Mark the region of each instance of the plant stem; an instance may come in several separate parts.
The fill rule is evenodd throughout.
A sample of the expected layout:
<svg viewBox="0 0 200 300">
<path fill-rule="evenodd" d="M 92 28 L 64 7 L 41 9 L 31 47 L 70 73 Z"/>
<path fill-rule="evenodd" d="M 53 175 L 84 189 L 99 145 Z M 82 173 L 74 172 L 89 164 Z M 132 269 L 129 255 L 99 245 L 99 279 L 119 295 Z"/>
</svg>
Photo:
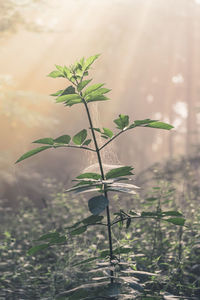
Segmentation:
<svg viewBox="0 0 200 300">
<path fill-rule="evenodd" d="M 84 98 L 82 98 L 82 99 L 84 103 L 87 114 L 90 127 L 94 143 L 97 155 L 99 166 L 101 174 L 103 180 L 105 180 L 104 172 L 103 167 L 102 161 L 101 159 L 100 150 L 98 146 L 97 141 L 93 127 L 93 125 L 91 117 L 88 106 Z M 111 225 L 110 215 L 109 204 L 108 205 L 106 208 L 107 220 L 108 235 L 109 241 L 110 259 L 110 264 L 112 264 L 113 256 L 112 238 Z M 113 277 L 114 273 L 111 269 L 110 273 L 111 277 L 110 279 L 111 285 L 113 282 Z M 104 195 L 108 200 L 108 196 L 107 191 L 104 191 Z"/>
</svg>

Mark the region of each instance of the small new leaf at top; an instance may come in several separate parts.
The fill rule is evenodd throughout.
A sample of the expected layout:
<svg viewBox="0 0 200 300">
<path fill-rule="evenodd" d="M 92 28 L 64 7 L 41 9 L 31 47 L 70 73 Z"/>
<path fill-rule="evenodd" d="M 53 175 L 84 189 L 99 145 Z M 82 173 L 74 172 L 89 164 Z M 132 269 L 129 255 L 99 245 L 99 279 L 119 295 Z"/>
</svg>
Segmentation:
<svg viewBox="0 0 200 300">
<path fill-rule="evenodd" d="M 85 71 L 89 69 L 90 67 L 94 62 L 100 55 L 101 54 L 97 54 L 95 55 L 94 55 L 90 57 L 84 61 L 83 59 L 82 64 L 82 66 Z"/>
</svg>

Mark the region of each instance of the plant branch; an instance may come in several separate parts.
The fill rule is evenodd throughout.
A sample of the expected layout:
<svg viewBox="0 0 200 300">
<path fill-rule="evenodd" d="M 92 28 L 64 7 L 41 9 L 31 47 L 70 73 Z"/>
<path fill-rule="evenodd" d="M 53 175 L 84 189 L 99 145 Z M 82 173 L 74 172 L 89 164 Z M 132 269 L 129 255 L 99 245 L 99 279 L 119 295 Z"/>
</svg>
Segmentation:
<svg viewBox="0 0 200 300">
<path fill-rule="evenodd" d="M 62 147 L 69 148 L 67 147 L 72 148 L 82 149 L 94 152 L 96 152 L 96 150 L 94 150 L 94 149 L 82 146 L 68 145 L 64 146 L 66 145 L 63 145 L 58 147 Z M 55 146 L 55 148 L 59 148 L 57 147 Z"/>
<path fill-rule="evenodd" d="M 122 130 L 112 137 L 112 138 L 99 148 L 99 152 L 100 151 L 105 147 L 116 138 L 121 134 L 127 130 L 127 129 L 123 130 Z"/>
</svg>

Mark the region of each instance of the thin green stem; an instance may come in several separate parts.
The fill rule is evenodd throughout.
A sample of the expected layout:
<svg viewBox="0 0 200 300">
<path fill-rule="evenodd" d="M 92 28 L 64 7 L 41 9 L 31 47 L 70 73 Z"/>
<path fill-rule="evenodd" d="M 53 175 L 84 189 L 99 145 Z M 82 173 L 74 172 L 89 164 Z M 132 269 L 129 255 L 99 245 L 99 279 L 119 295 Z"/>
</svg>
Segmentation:
<svg viewBox="0 0 200 300">
<path fill-rule="evenodd" d="M 88 106 L 85 100 L 82 96 L 82 94 L 80 94 L 84 103 L 87 114 L 90 127 L 94 143 L 97 155 L 99 166 L 101 174 L 103 180 L 105 180 L 104 172 L 100 152 L 95 134 L 91 117 Z M 110 259 L 110 264 L 112 264 L 113 256 L 112 236 L 111 229 L 111 222 L 110 215 L 109 204 L 106 208 L 107 220 L 108 235 L 109 241 Z M 113 281 L 114 272 L 111 270 L 110 274 L 111 276 L 110 281 L 112 285 Z M 104 191 L 104 195 L 108 200 L 108 196 L 107 191 Z"/>
<path fill-rule="evenodd" d="M 105 180 L 104 172 L 100 152 L 95 134 L 95 133 L 91 117 L 89 109 L 86 101 L 83 96 L 82 92 L 79 92 L 79 94 L 85 107 L 89 123 L 90 128 L 92 135 L 93 140 L 95 147 L 95 151 L 97 154 L 98 161 L 101 174 L 103 180 Z M 112 264 L 113 256 L 112 236 L 111 227 L 111 222 L 110 215 L 109 204 L 106 208 L 107 220 L 108 236 L 109 242 L 110 260 L 110 264 Z M 113 282 L 114 273 L 111 269 L 110 274 L 111 278 L 110 279 L 111 285 Z M 107 191 L 104 191 L 104 195 L 108 200 L 108 196 Z M 78 83 L 77 79 L 75 79 L 76 81 L 76 88 L 78 84 Z"/>
<path fill-rule="evenodd" d="M 68 145 L 64 145 L 60 146 L 55 146 L 56 148 L 60 147 L 64 147 L 69 148 L 67 147 L 71 148 L 82 149 L 94 152 L 96 152 L 96 150 L 94 150 L 94 149 L 82 146 Z"/>
<path fill-rule="evenodd" d="M 127 130 L 122 130 L 114 136 L 112 138 L 99 148 L 99 152 L 101 150 L 116 138 L 121 134 Z"/>
</svg>

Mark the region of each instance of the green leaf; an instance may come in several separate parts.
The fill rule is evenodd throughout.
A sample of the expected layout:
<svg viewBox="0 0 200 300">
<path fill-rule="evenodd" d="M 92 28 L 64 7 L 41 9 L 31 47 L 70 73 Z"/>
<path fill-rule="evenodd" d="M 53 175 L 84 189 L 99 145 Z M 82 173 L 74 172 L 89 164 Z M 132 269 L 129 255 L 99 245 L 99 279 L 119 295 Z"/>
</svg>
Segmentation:
<svg viewBox="0 0 200 300">
<path fill-rule="evenodd" d="M 86 101 L 89 103 L 90 102 L 100 101 L 104 101 L 109 100 L 109 98 L 104 96 L 105 95 L 100 95 L 98 96 L 90 97 L 90 99 Z"/>
<path fill-rule="evenodd" d="M 58 71 L 61 71 L 59 72 L 63 73 L 63 67 L 58 65 L 55 65 Z"/>
<path fill-rule="evenodd" d="M 69 143 L 71 139 L 72 138 L 68 135 L 64 135 L 60 136 L 58 138 L 54 139 L 54 143 L 69 144 Z"/>
<path fill-rule="evenodd" d="M 83 146 L 88 146 L 91 142 L 92 140 L 91 139 L 87 139 L 83 144 Z"/>
<path fill-rule="evenodd" d="M 97 83 L 99 84 L 95 84 L 93 85 L 88 87 L 83 94 L 84 96 L 84 97 L 93 92 L 97 90 L 103 86 L 105 84 L 103 83 L 104 84 Z"/>
<path fill-rule="evenodd" d="M 65 105 L 70 107 L 74 105 L 75 104 L 83 103 L 81 98 L 77 98 L 66 102 Z"/>
<path fill-rule="evenodd" d="M 142 212 L 141 215 L 141 217 L 152 217 L 155 218 L 153 217 L 157 218 L 161 218 L 162 214 L 158 212 Z"/>
<path fill-rule="evenodd" d="M 72 85 L 68 87 L 64 90 L 63 91 L 62 95 L 75 94 L 77 93 L 75 93 L 75 89 Z"/>
<path fill-rule="evenodd" d="M 73 264 L 72 267 L 84 264 L 91 262 L 98 259 L 100 257 L 91 257 L 93 258 L 89 258 L 80 262 Z"/>
<path fill-rule="evenodd" d="M 87 226 L 82 226 L 78 228 L 73 230 L 73 231 L 70 232 L 70 235 L 75 236 L 73 235 L 78 235 L 83 233 L 87 230 Z"/>
<path fill-rule="evenodd" d="M 72 192 L 76 194 L 85 193 L 87 192 L 100 191 L 100 190 L 99 186 L 98 188 L 96 183 L 95 185 L 89 184 L 85 184 L 83 185 L 78 185 L 66 190 L 66 192 Z"/>
<path fill-rule="evenodd" d="M 134 195 L 138 194 L 132 189 L 121 186 L 114 186 L 110 185 L 112 186 L 107 186 L 109 187 L 105 190 L 110 191 L 115 191 L 119 192 L 126 193 L 133 195 Z"/>
<path fill-rule="evenodd" d="M 48 73 L 48 77 L 56 78 L 59 77 L 65 77 L 64 74 L 63 75 L 60 71 L 56 70 L 54 71 L 52 71 L 49 75 Z"/>
<path fill-rule="evenodd" d="M 96 196 L 90 199 L 89 198 L 88 205 L 89 209 L 92 214 L 95 215 L 99 215 L 102 211 L 106 210 L 105 209 L 108 205 L 108 199 L 105 197 L 101 195 L 102 196 Z"/>
<path fill-rule="evenodd" d="M 129 166 L 123 166 L 125 167 L 121 167 L 113 169 L 106 173 L 105 178 L 106 176 L 106 179 L 114 178 L 123 176 L 132 175 L 134 174 L 131 172 L 133 169 L 133 167 Z"/>
<path fill-rule="evenodd" d="M 100 55 L 101 54 L 96 54 L 98 55 L 94 55 L 90 57 L 87 59 L 86 60 L 83 67 L 84 70 L 88 70 L 89 68 Z"/>
<path fill-rule="evenodd" d="M 103 250 L 101 251 L 100 252 L 100 258 L 104 258 L 110 255 L 110 251 L 108 250 Z"/>
<path fill-rule="evenodd" d="M 85 80 L 79 83 L 77 87 L 77 89 L 79 92 L 93 80 L 91 79 L 89 80 Z"/>
<path fill-rule="evenodd" d="M 134 128 L 138 126 L 141 126 L 146 125 L 153 122 L 157 122 L 157 120 L 145 119 L 143 120 L 135 120 L 134 123 L 129 126 L 128 129 Z"/>
<path fill-rule="evenodd" d="M 178 211 L 162 211 L 162 215 L 165 216 L 181 216 L 179 217 L 183 216 L 182 213 L 181 213 Z"/>
<path fill-rule="evenodd" d="M 100 88 L 95 91 L 89 94 L 85 97 L 85 100 L 88 102 L 100 100 L 106 100 L 105 98 L 109 99 L 103 95 L 111 90 L 104 88 Z"/>
<path fill-rule="evenodd" d="M 108 136 L 104 135 L 101 135 L 102 138 L 107 139 L 108 139 Z"/>
<path fill-rule="evenodd" d="M 75 94 L 65 94 L 67 95 L 63 95 L 59 96 L 56 100 L 56 103 L 66 102 L 66 104 L 70 101 L 75 100 L 79 100 L 81 103 L 81 99 L 79 95 Z"/>
<path fill-rule="evenodd" d="M 61 95 L 64 91 L 65 90 L 58 90 L 58 91 L 50 95 L 53 96 L 57 96 Z"/>
<path fill-rule="evenodd" d="M 127 115 L 120 114 L 118 119 L 115 119 L 114 122 L 117 126 L 117 128 L 122 130 L 128 126 L 129 124 L 129 116 Z"/>
<path fill-rule="evenodd" d="M 16 162 L 17 163 L 36 154 L 47 149 L 52 148 L 52 146 L 44 146 L 37 148 L 29 151 L 22 155 Z"/>
<path fill-rule="evenodd" d="M 52 238 L 49 242 L 49 244 L 53 245 L 56 244 L 62 244 L 66 242 L 67 240 L 65 236 L 60 236 Z"/>
<path fill-rule="evenodd" d="M 93 128 L 94 130 L 100 133 L 101 133 L 101 132 L 100 128 Z M 91 129 L 91 128 L 90 127 L 90 129 Z"/>
<path fill-rule="evenodd" d="M 154 197 L 148 197 L 150 198 L 145 199 L 146 201 L 153 202 L 159 199 Z"/>
<path fill-rule="evenodd" d="M 63 72 L 65 76 L 68 80 L 70 80 L 73 74 L 71 73 L 70 69 L 65 66 L 63 68 Z"/>
<path fill-rule="evenodd" d="M 49 247 L 49 244 L 40 244 L 42 245 L 37 245 L 30 248 L 27 253 L 29 255 L 33 255 L 40 251 L 45 249 Z"/>
<path fill-rule="evenodd" d="M 156 122 L 152 122 L 144 126 L 145 127 L 157 128 L 159 129 L 170 130 L 175 127 L 172 126 L 172 125 L 162 122 L 158 121 Z"/>
<path fill-rule="evenodd" d="M 75 135 L 72 140 L 73 140 L 74 144 L 79 145 L 79 146 L 82 145 L 85 140 L 87 136 L 87 131 L 88 130 L 84 129 L 82 130 Z"/>
<path fill-rule="evenodd" d="M 59 237 L 59 233 L 57 232 L 53 232 L 51 233 L 45 234 L 40 237 L 37 241 L 46 240 L 48 240 L 54 238 Z"/>
<path fill-rule="evenodd" d="M 104 135 L 108 136 L 106 137 L 112 138 L 113 134 L 113 133 L 110 129 L 106 128 L 103 128 L 104 132 Z"/>
<path fill-rule="evenodd" d="M 185 222 L 185 219 L 183 218 L 177 218 L 179 217 L 176 218 L 162 219 L 163 220 L 176 225 L 183 226 L 184 226 Z"/>
<path fill-rule="evenodd" d="M 82 174 L 81 174 L 75 178 L 79 179 L 93 179 L 97 180 L 101 179 L 101 175 L 96 173 L 84 173 Z"/>
<path fill-rule="evenodd" d="M 54 144 L 54 140 L 51 138 L 42 138 L 44 139 L 40 139 L 33 142 L 34 143 L 45 144 L 49 145 L 53 145 Z"/>
<path fill-rule="evenodd" d="M 173 126 L 169 124 L 165 123 L 155 120 L 147 119 L 143 119 L 145 120 L 138 120 L 134 121 L 134 123 L 129 126 L 128 129 L 131 129 L 139 126 L 142 127 L 148 127 L 162 129 L 169 130 L 173 128 Z"/>
<path fill-rule="evenodd" d="M 114 255 L 115 254 L 126 254 L 130 252 L 133 252 L 133 248 L 125 247 L 119 247 L 113 250 Z"/>
<path fill-rule="evenodd" d="M 86 218 L 81 221 L 84 225 L 89 225 L 94 224 L 101 221 L 101 220 L 105 217 L 96 215 L 92 215 Z"/>
</svg>

